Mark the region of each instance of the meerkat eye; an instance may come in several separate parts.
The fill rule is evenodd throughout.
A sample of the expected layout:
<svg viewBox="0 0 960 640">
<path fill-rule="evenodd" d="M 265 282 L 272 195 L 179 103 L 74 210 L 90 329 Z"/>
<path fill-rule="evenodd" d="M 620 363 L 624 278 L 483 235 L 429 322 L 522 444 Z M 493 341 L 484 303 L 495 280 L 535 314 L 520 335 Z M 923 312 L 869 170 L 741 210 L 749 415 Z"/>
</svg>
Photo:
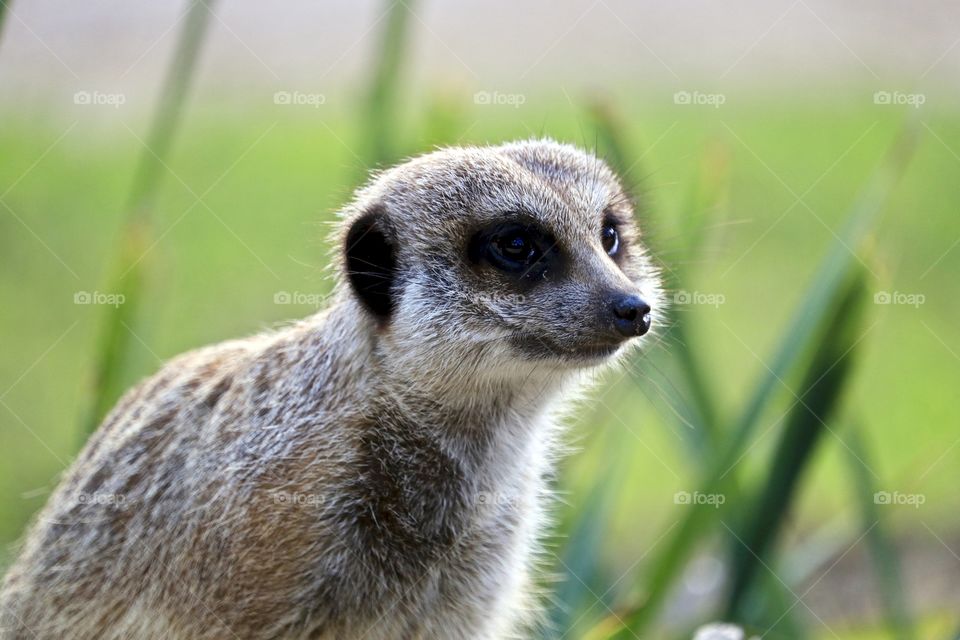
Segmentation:
<svg viewBox="0 0 960 640">
<path fill-rule="evenodd" d="M 620 241 L 618 232 L 614 224 L 607 222 L 604 226 L 601 233 L 601 239 L 603 248 L 609 256 L 614 256 L 619 252 L 620 246 Z"/>
<path fill-rule="evenodd" d="M 503 227 L 493 234 L 488 245 L 488 258 L 491 264 L 501 270 L 513 272 L 524 270 L 535 264 L 542 254 L 536 238 L 529 230 L 522 226 L 510 224 Z"/>
<path fill-rule="evenodd" d="M 494 237 L 492 243 L 493 247 L 500 257 L 509 261 L 520 263 L 528 263 L 535 255 L 537 251 L 533 239 L 529 233 L 523 229 L 509 231 L 502 235 Z"/>
<path fill-rule="evenodd" d="M 493 225 L 477 233 L 472 239 L 469 251 L 471 259 L 475 262 L 485 262 L 501 271 L 533 278 L 541 276 L 548 267 L 548 254 L 552 256 L 556 251 L 556 243 L 547 234 L 533 226 L 519 222 L 507 222 Z"/>
</svg>

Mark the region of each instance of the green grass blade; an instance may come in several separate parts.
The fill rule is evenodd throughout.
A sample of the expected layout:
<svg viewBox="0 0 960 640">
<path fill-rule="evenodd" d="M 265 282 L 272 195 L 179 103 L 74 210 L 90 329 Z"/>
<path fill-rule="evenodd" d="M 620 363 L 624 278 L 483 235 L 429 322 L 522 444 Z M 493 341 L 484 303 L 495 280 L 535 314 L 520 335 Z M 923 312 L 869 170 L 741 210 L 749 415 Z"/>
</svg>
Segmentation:
<svg viewBox="0 0 960 640">
<path fill-rule="evenodd" d="M 708 239 L 708 231 L 721 222 L 728 212 L 728 200 L 731 178 L 731 161 L 729 147 L 717 141 L 712 141 L 705 145 L 700 156 L 696 177 L 688 194 L 684 209 L 678 217 L 680 221 L 679 235 L 683 240 L 683 264 L 671 266 L 674 270 L 678 268 L 686 270 L 688 264 L 698 262 L 704 246 Z"/>
<path fill-rule="evenodd" d="M 703 154 L 681 215 L 689 241 L 685 244 L 680 264 L 672 266 L 666 275 L 669 286 L 682 286 L 684 266 L 700 247 L 704 237 L 705 222 L 711 215 L 715 218 L 723 211 L 730 178 L 728 157 L 717 147 L 710 147 Z M 702 365 L 691 345 L 689 332 L 681 320 L 671 330 L 673 341 L 673 356 L 677 358 L 679 365 L 677 371 L 683 378 L 682 382 L 690 396 L 682 399 L 677 393 L 666 399 L 677 410 L 683 412 L 686 423 L 694 427 L 691 443 L 699 457 L 710 450 L 717 437 L 718 411 Z M 629 150 L 627 129 L 615 108 L 606 100 L 596 99 L 588 103 L 587 110 L 595 131 L 596 153 L 605 158 L 625 184 L 633 184 L 631 173 L 638 163 Z"/>
<path fill-rule="evenodd" d="M 583 508 L 577 511 L 577 517 L 564 543 L 557 570 L 563 575 L 550 597 L 554 602 L 547 612 L 548 628 L 568 633 L 583 609 L 594 604 L 596 596 L 606 590 L 601 587 L 600 554 L 602 547 L 601 542 L 611 508 L 613 493 L 609 488 L 616 486 L 615 475 L 610 472 L 599 477 L 588 497 Z M 598 606 L 597 612 L 604 612 L 604 608 Z"/>
<path fill-rule="evenodd" d="M 376 62 L 367 99 L 363 129 L 365 133 L 366 160 L 373 165 L 387 165 L 398 157 L 398 144 L 395 133 L 398 129 L 396 106 L 398 91 L 402 79 L 401 71 L 407 49 L 412 0 L 386 0 L 386 12 L 385 25 L 375 58 Z M 368 169 L 364 166 L 364 175 Z"/>
<path fill-rule="evenodd" d="M 120 241 L 120 255 L 116 258 L 115 273 L 108 281 L 112 283 L 107 290 L 122 295 L 124 303 L 114 308 L 109 308 L 104 316 L 95 357 L 92 385 L 92 401 L 82 424 L 81 441 L 85 440 L 97 427 L 111 407 L 122 394 L 132 338 L 131 331 L 135 323 L 136 311 L 139 307 L 145 268 L 144 262 L 134 263 L 144 252 L 148 245 L 147 241 L 150 236 L 149 228 L 143 223 L 131 222 L 123 229 Z M 127 272 L 126 265 L 134 265 Z"/>
<path fill-rule="evenodd" d="M 948 640 L 960 640 L 960 626 L 959 624 L 957 630 L 952 633 L 952 634 L 948 636 Z"/>
<path fill-rule="evenodd" d="M 132 333 L 143 292 L 147 261 L 142 258 L 151 242 L 154 202 L 165 168 L 165 162 L 177 128 L 212 10 L 213 0 L 196 0 L 191 3 L 161 95 L 160 100 L 133 183 L 127 209 L 127 217 L 121 230 L 118 253 L 111 268 L 106 291 L 123 294 L 125 303 L 108 310 L 100 332 L 92 380 L 91 402 L 82 423 L 81 438 L 85 438 L 95 430 L 107 412 L 120 396 L 126 383 L 125 372 L 133 337 Z"/>
<path fill-rule="evenodd" d="M 850 450 L 848 460 L 856 493 L 856 502 L 860 507 L 862 524 L 870 554 L 877 576 L 879 591 L 890 635 L 898 640 L 912 640 L 916 635 L 905 592 L 903 587 L 904 583 L 896 548 L 888 535 L 885 523 L 875 501 L 875 489 L 868 465 L 870 459 L 860 429 L 853 429 L 847 441 Z"/>
<path fill-rule="evenodd" d="M 566 517 L 560 519 L 557 534 L 563 541 L 554 570 L 560 581 L 552 585 L 551 605 L 546 612 L 548 638 L 556 631 L 573 635 L 577 627 L 581 627 L 606 611 L 604 604 L 615 595 L 606 580 L 601 564 L 603 540 L 623 484 L 622 480 L 629 467 L 630 443 L 626 442 L 627 433 L 623 430 L 609 430 L 602 434 L 604 444 L 597 443 L 600 455 L 594 459 L 586 475 L 592 479 L 590 491 L 579 507 L 565 510 Z M 599 595 L 603 604 L 596 602 Z M 623 388 L 615 389 L 623 394 Z"/>
<path fill-rule="evenodd" d="M 813 284 L 804 297 L 767 372 L 763 374 L 754 394 L 745 411 L 736 424 L 731 449 L 742 450 L 758 418 L 767 405 L 774 391 L 810 342 L 811 337 L 829 310 L 828 304 L 859 259 L 855 252 L 878 217 L 898 180 L 903 173 L 915 147 L 917 135 L 916 127 L 911 125 L 903 129 L 883 162 L 859 194 L 841 230 L 812 280 Z"/>
<path fill-rule="evenodd" d="M 730 182 L 729 159 L 722 147 L 708 146 L 702 154 L 697 174 L 687 198 L 685 209 L 680 218 L 683 222 L 682 236 L 687 239 L 680 264 L 673 267 L 674 279 L 686 281 L 686 266 L 702 249 L 705 239 L 705 229 L 710 221 L 717 221 L 723 217 Z M 705 456 L 716 447 L 720 435 L 717 427 L 720 421 L 719 412 L 704 366 L 699 356 L 702 351 L 695 349 L 687 321 L 690 313 L 686 317 L 679 317 L 671 332 L 675 338 L 672 349 L 685 385 L 690 394 L 691 410 L 695 412 L 700 456 Z M 682 286 L 682 281 L 675 284 Z"/>
<path fill-rule="evenodd" d="M 0 37 L 2 37 L 5 20 L 9 7 L 13 0 L 0 0 Z"/>
<path fill-rule="evenodd" d="M 159 95 L 159 100 L 146 141 L 147 150 L 142 154 L 131 192 L 130 203 L 130 216 L 145 219 L 152 215 L 152 202 L 158 191 L 159 184 L 166 171 L 164 164 L 169 155 L 182 114 L 201 49 L 216 0 L 190 0 L 190 6 L 170 65 Z"/>
<path fill-rule="evenodd" d="M 681 422 L 692 427 L 692 438 L 684 439 L 691 445 L 691 452 L 700 464 L 708 461 L 708 457 L 719 445 L 719 412 L 702 363 L 692 343 L 692 338 L 684 318 L 680 318 L 671 331 L 673 337 L 671 355 L 675 360 L 679 383 L 683 390 L 668 385 L 658 390 L 672 410 L 681 414 Z M 686 279 L 687 266 L 701 250 L 706 239 L 706 228 L 720 220 L 725 213 L 730 179 L 730 159 L 726 146 L 712 143 L 704 148 L 682 210 L 677 217 L 681 220 L 681 235 L 685 240 L 679 263 L 671 267 L 668 275 L 671 286 L 682 287 Z M 623 123 L 611 105 L 602 101 L 593 101 L 588 108 L 596 132 L 597 148 L 627 182 L 631 179 L 627 171 L 637 165 L 624 145 L 628 138 Z M 731 478 L 726 490 L 730 504 L 739 504 L 740 491 L 735 477 Z M 779 601 L 786 597 L 780 584 L 771 584 L 770 597 Z M 642 385 L 647 382 L 631 368 L 636 383 Z M 795 625 L 790 615 L 781 623 L 785 626 Z M 610 620 L 601 621 L 600 627 L 610 627 Z"/>
<path fill-rule="evenodd" d="M 857 269 L 850 282 L 829 305 L 830 314 L 821 325 L 814 356 L 803 377 L 799 397 L 788 414 L 786 425 L 774 453 L 767 477 L 761 484 L 761 490 L 748 512 L 750 517 L 735 531 L 731 530 L 731 582 L 724 619 L 745 623 L 745 602 L 762 566 L 772 564 L 767 558 L 789 512 L 803 475 L 841 402 L 852 367 L 854 352 L 862 337 L 863 308 L 866 295 L 866 278 L 863 269 Z"/>
<path fill-rule="evenodd" d="M 599 157 L 604 159 L 618 175 L 623 185 L 627 186 L 636 184 L 633 178 L 637 163 L 633 156 L 627 149 L 627 129 L 619 113 L 608 100 L 601 98 L 595 98 L 587 103 L 587 113 L 591 121 L 595 135 L 594 146 L 594 153 Z M 584 146 L 589 146 L 589 142 L 584 140 Z"/>
<path fill-rule="evenodd" d="M 916 126 L 909 126 L 904 128 L 881 165 L 861 192 L 846 219 L 843 231 L 822 261 L 776 353 L 770 371 L 766 372 L 724 446 L 703 475 L 700 490 L 704 493 L 724 493 L 730 478 L 729 472 L 742 454 L 759 417 L 776 387 L 804 350 L 810 346 L 812 335 L 829 311 L 826 305 L 834 297 L 856 260 L 852 251 L 859 247 L 867 230 L 879 215 L 912 154 L 916 139 Z M 644 633 L 647 626 L 652 622 L 695 547 L 696 542 L 713 530 L 713 520 L 725 511 L 708 505 L 691 505 L 680 524 L 674 529 L 666 549 L 656 560 L 643 589 L 645 600 L 626 623 L 629 630 L 623 628 L 615 637 L 625 638 Z"/>
</svg>

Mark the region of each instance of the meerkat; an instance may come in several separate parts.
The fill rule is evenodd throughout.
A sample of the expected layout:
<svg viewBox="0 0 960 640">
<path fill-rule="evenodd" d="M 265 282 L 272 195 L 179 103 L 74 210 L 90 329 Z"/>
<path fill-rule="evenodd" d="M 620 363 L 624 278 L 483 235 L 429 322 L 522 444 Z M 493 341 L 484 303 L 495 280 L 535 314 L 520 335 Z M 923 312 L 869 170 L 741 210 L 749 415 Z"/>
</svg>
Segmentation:
<svg viewBox="0 0 960 640">
<path fill-rule="evenodd" d="M 178 356 L 124 396 L 81 452 L 32 526 L 0 592 L 0 637 L 48 639 L 492 639 L 524 637 L 538 620 L 537 558 L 550 503 L 550 476 L 560 443 L 558 423 L 568 399 L 598 371 L 637 345 L 663 310 L 658 272 L 642 240 L 629 199 L 612 171 L 595 156 L 547 139 L 490 147 L 447 148 L 418 157 L 374 177 L 341 212 L 336 239 L 336 284 L 326 309 L 294 325 Z"/>
</svg>

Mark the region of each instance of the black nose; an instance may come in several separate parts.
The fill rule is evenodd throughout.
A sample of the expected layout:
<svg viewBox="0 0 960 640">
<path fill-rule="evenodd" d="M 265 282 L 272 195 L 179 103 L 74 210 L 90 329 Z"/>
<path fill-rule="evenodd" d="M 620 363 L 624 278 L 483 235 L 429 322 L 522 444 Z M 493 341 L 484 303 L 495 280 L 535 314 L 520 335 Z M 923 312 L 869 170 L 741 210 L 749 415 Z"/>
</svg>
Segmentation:
<svg viewBox="0 0 960 640">
<path fill-rule="evenodd" d="M 651 324 L 650 314 L 651 310 L 650 306 L 638 295 L 620 295 L 612 301 L 611 306 L 616 331 L 625 337 L 641 336 L 648 332 Z"/>
</svg>

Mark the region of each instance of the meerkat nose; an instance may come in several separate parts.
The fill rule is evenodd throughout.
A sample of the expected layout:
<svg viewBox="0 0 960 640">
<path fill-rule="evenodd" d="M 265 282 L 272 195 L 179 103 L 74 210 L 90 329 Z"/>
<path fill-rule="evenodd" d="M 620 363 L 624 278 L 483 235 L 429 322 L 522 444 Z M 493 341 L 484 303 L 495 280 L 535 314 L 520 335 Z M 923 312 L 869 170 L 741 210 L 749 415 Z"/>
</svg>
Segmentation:
<svg viewBox="0 0 960 640">
<path fill-rule="evenodd" d="M 614 326 L 617 332 L 626 337 L 632 337 L 641 336 L 648 332 L 651 324 L 651 307 L 641 298 L 633 293 L 616 297 L 611 304 L 611 309 L 614 319 Z"/>
</svg>

